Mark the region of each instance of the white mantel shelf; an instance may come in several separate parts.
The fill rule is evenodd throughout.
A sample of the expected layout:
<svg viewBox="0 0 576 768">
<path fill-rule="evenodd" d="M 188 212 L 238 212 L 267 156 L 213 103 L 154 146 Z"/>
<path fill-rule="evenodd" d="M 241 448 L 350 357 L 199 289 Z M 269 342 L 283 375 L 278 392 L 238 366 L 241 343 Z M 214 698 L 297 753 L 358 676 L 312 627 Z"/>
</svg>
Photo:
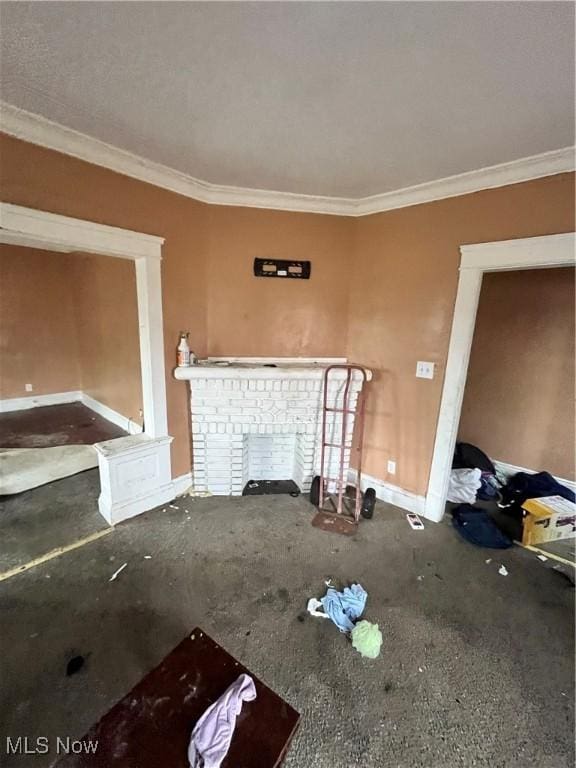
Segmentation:
<svg viewBox="0 0 576 768">
<path fill-rule="evenodd" d="M 263 380 L 270 379 L 274 380 L 283 379 L 306 379 L 311 380 L 323 378 L 326 368 L 334 364 L 330 362 L 314 364 L 295 364 L 277 363 L 274 368 L 263 364 L 241 363 L 234 362 L 227 365 L 219 365 L 211 363 L 205 364 L 197 364 L 186 367 L 177 367 L 174 371 L 175 379 L 187 381 L 198 379 L 259 379 Z M 337 368 L 331 372 L 330 376 L 337 380 L 346 378 L 346 370 Z M 364 368 L 367 382 L 372 379 L 372 373 L 370 369 Z"/>
</svg>

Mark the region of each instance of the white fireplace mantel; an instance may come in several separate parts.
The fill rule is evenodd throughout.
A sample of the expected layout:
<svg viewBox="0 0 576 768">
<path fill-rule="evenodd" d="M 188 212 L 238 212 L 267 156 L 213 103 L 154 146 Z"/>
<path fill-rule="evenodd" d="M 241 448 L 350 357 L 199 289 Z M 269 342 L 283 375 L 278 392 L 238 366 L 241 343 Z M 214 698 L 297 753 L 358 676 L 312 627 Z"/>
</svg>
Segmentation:
<svg viewBox="0 0 576 768">
<path fill-rule="evenodd" d="M 189 382 L 193 441 L 193 483 L 195 490 L 224 495 L 240 495 L 248 480 L 293 480 L 303 493 L 308 491 L 314 474 L 319 474 L 323 394 L 326 367 L 345 363 L 341 359 L 303 360 L 262 359 L 237 359 L 210 361 L 175 369 L 175 378 Z M 341 407 L 347 371 L 338 367 L 331 371 L 328 389 L 328 404 Z M 327 416 L 327 434 L 329 442 L 336 445 L 342 442 L 342 414 L 330 412 Z M 338 476 L 341 455 L 340 448 L 329 447 L 325 455 L 325 474 L 330 477 Z M 354 409 L 364 381 L 361 371 L 354 371 L 350 381 L 348 407 Z M 343 477 L 347 477 L 354 424 L 354 414 L 347 419 Z M 371 381 L 372 372 L 364 368 L 366 381 Z"/>
<path fill-rule="evenodd" d="M 177 380 L 215 379 L 230 380 L 234 379 L 243 380 L 257 379 L 266 380 L 298 379 L 323 380 L 325 369 L 331 365 L 341 365 L 342 363 L 323 362 L 315 363 L 295 363 L 277 362 L 273 358 L 270 363 L 243 363 L 235 361 L 227 364 L 216 363 L 212 361 L 174 369 L 174 375 Z M 346 379 L 346 370 L 336 368 L 330 375 L 337 379 Z M 370 369 L 364 368 L 367 382 L 372 379 L 372 373 Z"/>
</svg>

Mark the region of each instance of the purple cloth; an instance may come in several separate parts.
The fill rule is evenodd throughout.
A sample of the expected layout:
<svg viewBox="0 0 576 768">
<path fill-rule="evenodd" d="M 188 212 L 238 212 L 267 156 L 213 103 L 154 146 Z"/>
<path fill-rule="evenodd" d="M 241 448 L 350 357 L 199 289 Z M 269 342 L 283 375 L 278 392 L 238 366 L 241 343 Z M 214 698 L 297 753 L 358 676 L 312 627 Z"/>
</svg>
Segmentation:
<svg viewBox="0 0 576 768">
<path fill-rule="evenodd" d="M 188 750 L 188 757 L 191 768 L 219 768 L 228 751 L 235 727 L 237 717 L 241 710 L 243 701 L 253 701 L 256 697 L 256 691 L 253 678 L 243 673 L 222 695 L 219 699 L 208 708 L 197 722 L 192 732 Z"/>
</svg>

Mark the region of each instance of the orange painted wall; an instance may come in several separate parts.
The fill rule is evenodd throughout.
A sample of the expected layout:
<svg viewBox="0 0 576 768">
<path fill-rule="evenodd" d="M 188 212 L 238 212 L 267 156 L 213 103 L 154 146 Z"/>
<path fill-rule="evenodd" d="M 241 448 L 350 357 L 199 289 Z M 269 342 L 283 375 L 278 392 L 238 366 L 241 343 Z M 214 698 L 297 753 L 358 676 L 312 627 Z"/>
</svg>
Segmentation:
<svg viewBox="0 0 576 768">
<path fill-rule="evenodd" d="M 574 174 L 563 174 L 521 184 L 374 215 L 358 220 L 350 308 L 348 356 L 375 369 L 375 375 L 367 405 L 365 472 L 418 494 L 426 493 L 440 402 L 458 279 L 459 246 L 463 244 L 505 240 L 574 231 Z M 418 359 L 437 363 L 436 377 L 433 381 L 414 378 Z M 396 459 L 396 475 L 387 473 L 387 459 Z"/>
<path fill-rule="evenodd" d="M 478 445 L 494 459 L 533 470 L 545 470 L 567 479 L 575 478 L 575 415 L 574 400 L 575 318 L 574 313 L 575 271 L 572 267 L 486 274 L 483 281 L 459 430 L 459 439 Z"/>
<path fill-rule="evenodd" d="M 214 356 L 285 356 L 290 357 L 345 356 L 348 307 L 348 277 L 354 221 L 346 218 L 255 209 L 211 206 L 209 210 L 209 233 L 207 279 L 207 320 L 209 353 Z M 310 280 L 289 280 L 254 277 L 253 272 L 254 257 L 312 260 Z"/>
<path fill-rule="evenodd" d="M 77 255 L 73 260 L 74 305 L 78 340 L 82 391 L 132 421 L 141 424 L 142 394 L 139 345 L 138 317 L 135 267 L 132 261 L 109 257 L 89 255 Z"/>
<path fill-rule="evenodd" d="M 82 161 L 0 134 L 0 185 L 3 201 L 165 237 L 162 267 L 164 332 L 166 356 L 168 421 L 169 431 L 174 437 L 172 452 L 172 470 L 175 477 L 190 470 L 190 430 L 188 412 L 188 394 L 184 384 L 173 379 L 171 373 L 174 362 L 178 330 L 189 327 L 191 334 L 191 345 L 201 354 L 206 354 L 205 259 L 205 206 L 197 202 Z"/>
<path fill-rule="evenodd" d="M 0 244 L 0 398 L 22 397 L 80 390 L 132 420 L 141 424 L 140 411 L 142 403 L 135 273 L 133 262 L 109 257 L 58 253 Z M 26 392 L 25 383 L 33 384 L 33 393 Z"/>
<path fill-rule="evenodd" d="M 175 477 L 191 470 L 191 443 L 187 385 L 172 378 L 178 332 L 189 328 L 191 348 L 199 355 L 235 354 L 303 356 L 307 355 L 345 355 L 348 265 L 354 222 L 336 217 L 246 209 L 211 207 L 85 162 L 0 134 L 0 184 L 4 201 L 165 237 L 162 276 L 168 419 L 169 433 L 175 437 L 172 447 L 172 470 Z M 309 282 L 258 280 L 251 275 L 254 256 L 296 257 L 314 259 L 313 277 Z M 127 295 L 132 287 L 125 280 L 109 290 Z"/>
<path fill-rule="evenodd" d="M 74 319 L 74 299 L 71 283 L 71 256 L 27 248 L 0 244 L 0 398 L 17 398 L 79 390 L 81 381 L 78 341 Z M 26 392 L 25 383 L 33 384 L 33 392 Z"/>
<path fill-rule="evenodd" d="M 366 472 L 417 493 L 426 490 L 455 297 L 460 244 L 531 236 L 574 230 L 574 175 L 564 175 L 358 219 L 209 206 L 55 152 L 2 135 L 0 139 L 0 184 L 4 201 L 165 237 L 162 268 L 169 432 L 174 436 L 172 471 L 175 477 L 191 469 L 187 386 L 171 377 L 178 330 L 189 329 L 191 346 L 197 354 L 308 355 L 344 355 L 374 368 L 367 425 Z M 307 284 L 250 278 L 253 256 L 298 256 L 313 259 L 313 279 Z M 418 358 L 439 363 L 435 381 L 415 380 L 414 371 Z M 397 474 L 392 478 L 386 474 L 386 459 L 396 458 Z"/>
</svg>

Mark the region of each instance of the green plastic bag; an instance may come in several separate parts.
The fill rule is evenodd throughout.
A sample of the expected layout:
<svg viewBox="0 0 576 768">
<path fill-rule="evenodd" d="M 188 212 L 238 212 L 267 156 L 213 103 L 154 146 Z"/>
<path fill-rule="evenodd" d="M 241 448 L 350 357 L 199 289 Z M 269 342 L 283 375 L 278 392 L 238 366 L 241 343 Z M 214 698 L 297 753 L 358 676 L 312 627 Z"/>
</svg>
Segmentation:
<svg viewBox="0 0 576 768">
<path fill-rule="evenodd" d="M 351 632 L 352 645 L 362 656 L 373 659 L 379 656 L 382 640 L 382 635 L 377 624 L 373 624 L 367 620 L 362 620 L 355 625 Z"/>
</svg>

